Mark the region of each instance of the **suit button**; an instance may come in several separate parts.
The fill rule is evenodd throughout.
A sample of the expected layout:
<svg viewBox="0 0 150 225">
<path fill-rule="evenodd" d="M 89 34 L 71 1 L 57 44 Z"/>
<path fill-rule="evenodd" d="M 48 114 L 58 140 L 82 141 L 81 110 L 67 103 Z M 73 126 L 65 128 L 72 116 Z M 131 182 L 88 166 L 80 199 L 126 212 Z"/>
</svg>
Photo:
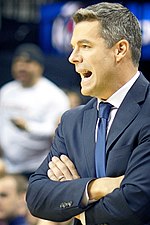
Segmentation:
<svg viewBox="0 0 150 225">
<path fill-rule="evenodd" d="M 68 203 L 66 202 L 64 202 L 65 209 L 67 206 L 68 208 Z"/>
<path fill-rule="evenodd" d="M 74 202 L 70 201 L 68 203 L 68 207 L 71 207 L 73 203 Z"/>
<path fill-rule="evenodd" d="M 61 203 L 60 206 L 60 208 L 65 208 L 65 204 L 63 203 Z"/>
<path fill-rule="evenodd" d="M 67 208 L 72 206 L 73 202 L 71 201 L 67 202 L 63 202 L 60 204 L 60 208 Z"/>
</svg>

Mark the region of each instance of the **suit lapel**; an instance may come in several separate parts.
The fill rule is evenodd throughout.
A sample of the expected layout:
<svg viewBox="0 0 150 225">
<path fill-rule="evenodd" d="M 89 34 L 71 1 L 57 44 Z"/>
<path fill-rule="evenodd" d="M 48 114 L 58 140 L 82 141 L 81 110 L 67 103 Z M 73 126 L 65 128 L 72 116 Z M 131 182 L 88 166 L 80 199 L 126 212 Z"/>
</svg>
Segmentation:
<svg viewBox="0 0 150 225">
<path fill-rule="evenodd" d="M 144 101 L 149 83 L 147 81 L 142 74 L 140 76 L 130 90 L 126 96 L 117 112 L 110 130 L 109 133 L 107 141 L 107 146 L 106 148 L 107 154 L 110 149 L 110 148 L 113 143 L 124 131 L 128 126 L 135 118 L 139 112 L 140 110 L 140 102 Z"/>
<path fill-rule="evenodd" d="M 96 103 L 95 101 L 94 108 L 90 108 L 92 109 L 85 110 L 83 120 L 83 132 L 82 130 L 83 138 L 83 144 L 85 159 L 85 163 L 86 167 L 85 171 L 88 171 L 88 174 L 84 174 L 88 176 L 88 177 L 91 176 L 91 177 L 95 176 L 95 161 L 94 157 L 95 153 L 95 130 L 97 119 L 97 114 Z"/>
<path fill-rule="evenodd" d="M 110 130 L 109 133 L 107 141 L 107 146 L 106 151 L 108 152 L 111 145 L 124 131 L 128 126 L 134 119 L 138 113 L 140 109 L 140 108 L 137 103 L 136 103 L 130 99 L 130 102 L 128 102 L 128 105 L 127 105 L 123 103 L 118 110 L 117 114 L 116 115 Z"/>
</svg>

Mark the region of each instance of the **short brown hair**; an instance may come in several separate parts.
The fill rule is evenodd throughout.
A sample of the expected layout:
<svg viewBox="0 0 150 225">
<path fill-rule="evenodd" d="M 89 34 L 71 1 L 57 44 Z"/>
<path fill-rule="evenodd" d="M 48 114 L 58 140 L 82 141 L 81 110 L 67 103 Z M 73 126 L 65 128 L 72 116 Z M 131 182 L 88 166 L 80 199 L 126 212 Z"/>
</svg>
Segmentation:
<svg viewBox="0 0 150 225">
<path fill-rule="evenodd" d="M 79 9 L 73 16 L 73 18 L 76 24 L 82 21 L 95 21 L 95 20 L 99 21 L 100 25 L 100 33 L 101 37 L 105 39 L 108 48 L 111 48 L 114 44 L 123 39 L 126 39 L 129 43 L 130 48 L 132 57 L 132 60 L 134 65 L 138 65 L 141 55 L 142 38 L 140 26 L 138 21 L 135 15 L 132 14 L 127 8 L 122 5 L 118 3 L 114 3 L 103 2 L 89 6 L 88 7 Z"/>
</svg>

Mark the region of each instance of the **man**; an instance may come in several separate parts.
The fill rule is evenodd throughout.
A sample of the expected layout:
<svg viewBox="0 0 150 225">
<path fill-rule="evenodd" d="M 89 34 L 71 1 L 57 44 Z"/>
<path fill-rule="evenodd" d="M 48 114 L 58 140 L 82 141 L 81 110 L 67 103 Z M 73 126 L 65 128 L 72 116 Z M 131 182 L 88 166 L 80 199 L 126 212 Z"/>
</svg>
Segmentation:
<svg viewBox="0 0 150 225">
<path fill-rule="evenodd" d="M 33 173 L 48 153 L 54 132 L 61 114 L 69 108 L 69 100 L 66 94 L 52 82 L 45 77 L 42 76 L 44 71 L 44 55 L 40 48 L 34 44 L 30 43 L 26 43 L 17 47 L 12 60 L 12 74 L 14 78 L 14 81 L 8 83 L 3 86 L 0 91 L 0 122 L 1 126 L 0 135 L 0 144 L 2 151 L 2 155 L 6 165 L 7 172 L 14 173 L 20 173 L 29 177 L 31 173 Z"/>
<path fill-rule="evenodd" d="M 149 83 L 138 69 L 141 51 L 141 31 L 137 19 L 128 9 L 117 3 L 100 3 L 77 11 L 74 16 L 75 25 L 71 41 L 73 51 L 69 59 L 75 66 L 76 71 L 81 75 L 81 91 L 83 95 L 88 95 L 94 98 L 85 105 L 69 111 L 64 114 L 57 130 L 51 150 L 48 156 L 36 172 L 31 178 L 27 195 L 27 201 L 29 209 L 34 215 L 51 220 L 58 221 L 64 221 L 76 217 L 87 224 L 132 225 L 143 225 L 150 224 L 150 217 L 149 213 L 150 203 L 150 176 L 149 172 L 150 158 L 150 96 Z M 106 151 L 105 155 L 106 161 L 106 177 L 98 177 L 96 173 L 95 165 L 97 161 L 99 166 L 104 163 L 102 159 L 95 156 L 95 148 L 99 139 L 97 132 L 99 123 L 98 114 L 99 104 L 101 109 L 101 105 L 106 104 L 112 105 L 108 121 Z"/>
<path fill-rule="evenodd" d="M 26 204 L 24 198 L 26 191 L 27 185 L 27 181 L 24 177 L 20 175 L 4 174 L 1 176 L 0 177 L 0 223 L 4 222 L 2 223 L 9 225 L 26 225 L 28 224 L 25 217 L 26 213 Z"/>
</svg>

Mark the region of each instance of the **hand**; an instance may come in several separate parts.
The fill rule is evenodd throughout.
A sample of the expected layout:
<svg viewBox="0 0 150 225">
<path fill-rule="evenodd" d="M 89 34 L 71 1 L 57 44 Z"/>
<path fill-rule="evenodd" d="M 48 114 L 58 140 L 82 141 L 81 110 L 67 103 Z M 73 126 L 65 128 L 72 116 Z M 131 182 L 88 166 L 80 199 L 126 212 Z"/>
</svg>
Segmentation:
<svg viewBox="0 0 150 225">
<path fill-rule="evenodd" d="M 25 120 L 21 118 L 14 118 L 16 119 L 11 119 L 11 122 L 18 128 L 22 130 L 27 130 L 27 124 Z"/>
<path fill-rule="evenodd" d="M 92 200 L 98 200 L 103 197 L 112 192 L 114 189 L 119 188 L 122 181 L 124 177 L 124 175 L 122 176 L 116 177 L 114 178 L 110 177 L 106 177 L 93 180 L 89 183 L 88 188 L 89 199 Z"/>
<path fill-rule="evenodd" d="M 48 176 L 51 180 L 63 182 L 62 181 L 77 179 L 80 178 L 80 177 L 74 165 L 70 159 L 65 155 L 61 155 L 60 158 L 55 156 L 52 157 L 52 161 L 49 162 L 49 168 L 50 168 L 47 173 Z"/>
<path fill-rule="evenodd" d="M 77 179 L 80 178 L 76 169 L 74 165 L 70 159 L 65 155 L 61 155 L 60 158 L 55 156 L 53 158 L 52 156 L 52 161 L 49 162 L 49 168 L 50 168 L 47 173 L 48 176 L 51 180 L 63 182 L 62 181 Z M 80 219 L 80 215 L 76 215 L 75 218 Z"/>
</svg>

